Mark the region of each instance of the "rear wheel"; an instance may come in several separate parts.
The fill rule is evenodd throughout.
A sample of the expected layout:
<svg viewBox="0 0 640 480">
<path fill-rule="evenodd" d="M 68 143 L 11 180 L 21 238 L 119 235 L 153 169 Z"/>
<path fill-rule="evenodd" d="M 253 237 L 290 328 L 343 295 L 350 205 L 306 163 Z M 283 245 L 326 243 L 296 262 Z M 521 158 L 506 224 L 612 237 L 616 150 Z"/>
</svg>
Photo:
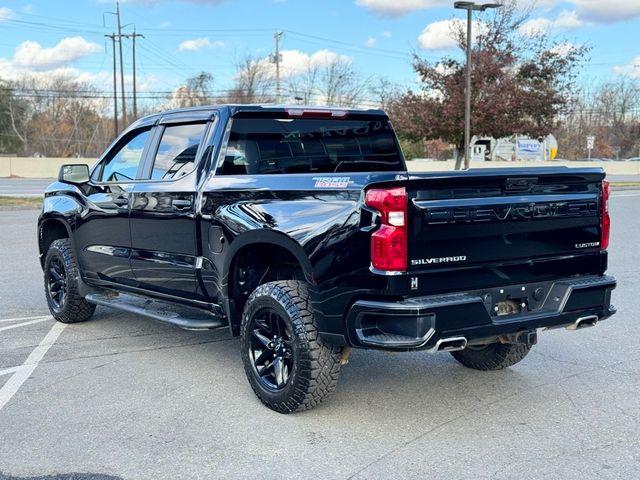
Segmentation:
<svg viewBox="0 0 640 480">
<path fill-rule="evenodd" d="M 241 333 L 242 357 L 247 378 L 257 396 L 269 408 L 281 413 L 289 413 L 312 408 L 320 403 L 335 390 L 340 370 L 340 348 L 325 344 L 319 336 L 313 315 L 306 286 L 302 281 L 276 281 L 260 285 L 248 299 L 242 316 Z"/>
<path fill-rule="evenodd" d="M 64 323 L 74 323 L 89 320 L 95 311 L 95 305 L 88 303 L 79 295 L 79 273 L 74 253 L 69 239 L 58 239 L 51 243 L 46 255 L 44 265 L 44 281 L 45 293 L 49 309 L 53 317 L 57 320 Z"/>
<path fill-rule="evenodd" d="M 471 346 L 459 351 L 451 352 L 452 356 L 463 365 L 469 368 L 485 371 L 500 370 L 514 365 L 519 362 L 527 355 L 532 347 L 526 344 L 509 344 L 493 343 L 482 346 Z"/>
</svg>

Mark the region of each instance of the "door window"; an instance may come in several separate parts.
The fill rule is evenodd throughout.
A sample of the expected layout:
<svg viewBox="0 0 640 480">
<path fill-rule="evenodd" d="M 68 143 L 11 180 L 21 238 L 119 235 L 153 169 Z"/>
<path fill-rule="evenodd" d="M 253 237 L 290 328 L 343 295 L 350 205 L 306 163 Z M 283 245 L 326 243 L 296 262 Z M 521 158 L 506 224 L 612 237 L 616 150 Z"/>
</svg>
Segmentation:
<svg viewBox="0 0 640 480">
<path fill-rule="evenodd" d="M 118 182 L 135 180 L 137 175 L 138 169 L 143 156 L 144 148 L 150 133 L 150 129 L 145 130 L 132 133 L 128 141 L 117 150 L 102 166 L 98 181 L 103 182 Z"/>
<path fill-rule="evenodd" d="M 179 178 L 189 173 L 194 169 L 196 160 L 196 155 L 207 124 L 190 124 L 188 125 L 178 125 L 168 126 L 164 129 L 153 164 L 151 175 L 151 179 L 156 180 L 166 180 Z"/>
</svg>

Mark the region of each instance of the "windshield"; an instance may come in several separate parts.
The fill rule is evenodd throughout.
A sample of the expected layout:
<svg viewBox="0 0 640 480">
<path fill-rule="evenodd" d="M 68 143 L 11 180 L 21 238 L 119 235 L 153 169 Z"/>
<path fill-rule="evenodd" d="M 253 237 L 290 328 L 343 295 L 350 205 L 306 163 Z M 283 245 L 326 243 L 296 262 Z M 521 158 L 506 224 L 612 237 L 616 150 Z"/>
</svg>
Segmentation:
<svg viewBox="0 0 640 480">
<path fill-rule="evenodd" d="M 388 121 L 378 120 L 305 119 L 258 118 L 238 118 L 233 121 L 222 173 L 227 174 L 317 173 L 387 171 L 403 171 L 404 167 L 393 131 Z"/>
</svg>

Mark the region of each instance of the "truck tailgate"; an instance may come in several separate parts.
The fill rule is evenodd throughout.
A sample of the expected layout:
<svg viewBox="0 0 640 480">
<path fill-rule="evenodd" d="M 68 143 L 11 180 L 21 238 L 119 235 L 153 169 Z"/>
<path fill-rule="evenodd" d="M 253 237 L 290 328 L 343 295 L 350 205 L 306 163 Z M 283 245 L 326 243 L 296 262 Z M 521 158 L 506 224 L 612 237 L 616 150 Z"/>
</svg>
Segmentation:
<svg viewBox="0 0 640 480">
<path fill-rule="evenodd" d="M 522 263 L 541 258 L 555 258 L 600 250 L 601 228 L 602 181 L 605 175 L 601 169 L 571 169 L 564 167 L 549 168 L 514 168 L 469 170 L 465 172 L 411 174 L 406 184 L 408 200 L 408 272 L 414 272 L 449 267 L 474 267 L 510 263 Z"/>
</svg>

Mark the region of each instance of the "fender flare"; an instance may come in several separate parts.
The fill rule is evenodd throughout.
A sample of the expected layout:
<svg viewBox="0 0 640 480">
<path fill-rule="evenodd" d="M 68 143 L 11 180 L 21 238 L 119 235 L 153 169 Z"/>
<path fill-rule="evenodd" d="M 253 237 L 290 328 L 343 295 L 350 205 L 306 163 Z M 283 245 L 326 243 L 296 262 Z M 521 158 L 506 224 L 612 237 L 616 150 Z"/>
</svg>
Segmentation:
<svg viewBox="0 0 640 480">
<path fill-rule="evenodd" d="M 66 216 L 58 212 L 45 212 L 40 217 L 38 221 L 37 236 L 41 264 L 43 263 L 43 259 L 47 252 L 43 250 L 43 246 L 42 241 L 43 233 L 47 225 L 56 224 L 61 224 L 67 232 L 67 236 L 71 241 L 75 250 L 75 243 L 73 238 L 72 229 Z"/>
<path fill-rule="evenodd" d="M 236 237 L 230 244 L 225 256 L 223 267 L 223 282 L 224 294 L 227 295 L 229 269 L 237 253 L 244 247 L 252 244 L 263 243 L 279 246 L 289 251 L 294 256 L 301 266 L 306 279 L 311 285 L 315 285 L 315 281 L 311 262 L 300 244 L 282 232 L 263 229 L 244 232 Z"/>
<path fill-rule="evenodd" d="M 231 242 L 226 254 L 223 265 L 223 275 L 221 285 L 221 290 L 223 301 L 223 307 L 229 319 L 229 324 L 234 335 L 238 333 L 234 329 L 234 324 L 237 324 L 239 319 L 235 317 L 236 310 L 229 295 L 229 273 L 231 265 L 237 254 L 243 247 L 258 243 L 275 245 L 285 249 L 291 253 L 301 266 L 304 275 L 309 287 L 309 293 L 313 304 L 316 297 L 316 284 L 311 262 L 301 245 L 281 231 L 265 230 L 261 229 L 259 230 L 253 230 L 242 233 Z"/>
</svg>

